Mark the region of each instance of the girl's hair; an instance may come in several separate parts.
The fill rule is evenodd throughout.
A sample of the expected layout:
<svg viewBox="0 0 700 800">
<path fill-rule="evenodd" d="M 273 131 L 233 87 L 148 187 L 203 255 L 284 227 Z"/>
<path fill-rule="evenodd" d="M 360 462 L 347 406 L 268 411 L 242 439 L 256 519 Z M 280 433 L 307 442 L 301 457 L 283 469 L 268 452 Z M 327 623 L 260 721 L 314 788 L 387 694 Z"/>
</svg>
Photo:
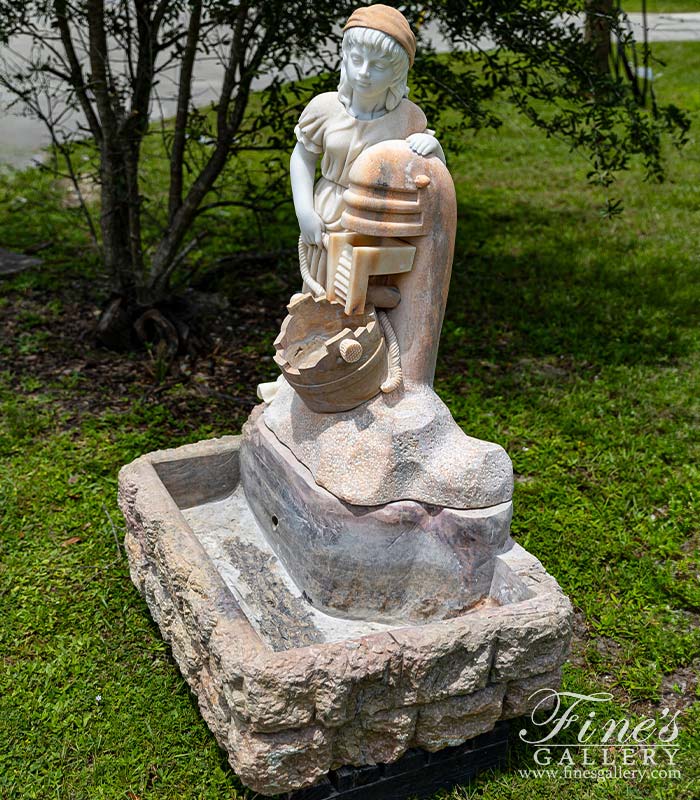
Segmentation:
<svg viewBox="0 0 700 800">
<path fill-rule="evenodd" d="M 352 89 L 347 78 L 345 65 L 351 49 L 356 45 L 370 48 L 388 57 L 390 67 L 393 72 L 394 79 L 388 89 L 385 104 L 386 110 L 390 111 L 397 107 L 403 98 L 408 96 L 409 90 L 407 83 L 409 64 L 408 54 L 394 38 L 384 32 L 373 29 L 360 27 L 355 27 L 347 30 L 343 36 L 340 80 L 338 88 L 338 97 L 345 107 L 349 107 L 352 96 Z"/>
</svg>

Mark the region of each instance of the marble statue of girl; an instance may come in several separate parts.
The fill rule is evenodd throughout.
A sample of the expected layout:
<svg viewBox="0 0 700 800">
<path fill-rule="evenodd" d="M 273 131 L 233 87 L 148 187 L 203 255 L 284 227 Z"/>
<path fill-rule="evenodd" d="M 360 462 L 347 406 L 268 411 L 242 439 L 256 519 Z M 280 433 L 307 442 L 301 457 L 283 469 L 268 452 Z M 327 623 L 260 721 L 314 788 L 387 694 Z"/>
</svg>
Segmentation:
<svg viewBox="0 0 700 800">
<path fill-rule="evenodd" d="M 378 4 L 360 8 L 353 12 L 344 28 L 341 75 L 338 91 L 315 96 L 304 110 L 295 129 L 297 142 L 291 158 L 290 171 L 294 204 L 303 242 L 307 248 L 307 260 L 310 276 L 323 285 L 326 277 L 326 252 L 324 246 L 324 234 L 343 231 L 340 221 L 344 208 L 343 193 L 349 186 L 348 176 L 353 163 L 364 149 L 389 139 L 406 139 L 412 151 L 425 156 L 435 155 L 444 161 L 443 151 L 433 132 L 428 130 L 425 116 L 419 107 L 407 99 L 407 76 L 414 59 L 416 47 L 415 37 L 405 17 L 393 7 Z M 319 156 L 321 160 L 321 178 L 313 185 Z"/>
</svg>

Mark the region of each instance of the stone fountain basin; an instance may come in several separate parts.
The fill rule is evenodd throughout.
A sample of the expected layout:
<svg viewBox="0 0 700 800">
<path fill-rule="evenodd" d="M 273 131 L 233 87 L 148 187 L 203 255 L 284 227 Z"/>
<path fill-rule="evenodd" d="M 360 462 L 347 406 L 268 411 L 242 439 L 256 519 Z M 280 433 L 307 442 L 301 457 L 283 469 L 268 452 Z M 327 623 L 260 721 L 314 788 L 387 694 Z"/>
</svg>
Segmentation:
<svg viewBox="0 0 700 800">
<path fill-rule="evenodd" d="M 527 713 L 541 698 L 529 699 L 538 688 L 556 688 L 569 645 L 572 614 L 570 602 L 538 561 L 517 544 L 495 558 L 489 595 L 470 611 L 450 619 L 421 625 L 367 621 L 330 616 L 309 603 L 265 540 L 245 499 L 240 480 L 240 437 L 224 437 L 142 456 L 120 472 L 119 499 L 127 524 L 126 544 L 131 574 L 198 701 L 203 716 L 244 784 L 266 795 L 308 786 L 339 766 L 394 762 L 409 748 L 418 747 L 433 751 L 458 744 L 492 729 L 497 721 Z"/>
</svg>

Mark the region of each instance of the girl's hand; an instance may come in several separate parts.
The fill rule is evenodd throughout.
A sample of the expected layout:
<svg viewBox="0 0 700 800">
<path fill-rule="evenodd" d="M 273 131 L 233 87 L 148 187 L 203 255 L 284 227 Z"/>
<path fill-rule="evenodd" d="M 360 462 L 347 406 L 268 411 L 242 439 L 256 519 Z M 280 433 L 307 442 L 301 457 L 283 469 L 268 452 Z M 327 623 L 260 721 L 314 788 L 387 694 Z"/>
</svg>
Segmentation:
<svg viewBox="0 0 700 800">
<path fill-rule="evenodd" d="M 437 139 L 432 135 L 425 133 L 417 133 L 409 136 L 406 140 L 411 150 L 417 154 L 424 156 L 434 155 L 442 152 L 441 148 Z"/>
<path fill-rule="evenodd" d="M 309 245 L 323 246 L 323 235 L 325 232 L 325 224 L 319 215 L 313 209 L 309 209 L 297 215 L 298 219 L 301 235 L 304 242 Z"/>
</svg>

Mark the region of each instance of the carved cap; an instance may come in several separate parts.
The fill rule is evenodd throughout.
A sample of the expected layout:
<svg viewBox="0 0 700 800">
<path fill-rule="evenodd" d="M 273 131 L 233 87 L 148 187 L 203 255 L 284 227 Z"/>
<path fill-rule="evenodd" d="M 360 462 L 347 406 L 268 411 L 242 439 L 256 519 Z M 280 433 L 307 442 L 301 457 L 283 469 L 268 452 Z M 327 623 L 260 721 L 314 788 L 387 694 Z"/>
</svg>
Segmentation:
<svg viewBox="0 0 700 800">
<path fill-rule="evenodd" d="M 349 173 L 349 187 L 343 194 L 345 208 L 341 217 L 341 225 L 346 230 L 369 236 L 390 236 L 409 238 L 428 234 L 436 212 L 429 212 L 445 203 L 454 205 L 454 187 L 449 173 L 443 162 L 435 156 L 425 157 L 414 153 L 405 140 L 388 140 L 371 146 L 363 151 L 353 164 Z"/>
<path fill-rule="evenodd" d="M 362 27 L 382 31 L 396 40 L 407 53 L 409 60 L 409 65 L 413 66 L 416 50 L 416 39 L 407 20 L 401 12 L 394 8 L 383 4 L 377 4 L 369 6 L 361 7 L 355 10 L 351 15 L 343 30 L 347 30 L 354 27 Z"/>
<path fill-rule="evenodd" d="M 445 171 L 444 164 L 436 157 L 423 157 L 413 152 L 405 140 L 400 139 L 384 141 L 366 148 L 354 162 L 349 173 L 349 181 L 351 186 L 379 187 L 395 191 L 415 193 L 417 189 L 426 189 L 437 178 L 437 174 Z"/>
</svg>

